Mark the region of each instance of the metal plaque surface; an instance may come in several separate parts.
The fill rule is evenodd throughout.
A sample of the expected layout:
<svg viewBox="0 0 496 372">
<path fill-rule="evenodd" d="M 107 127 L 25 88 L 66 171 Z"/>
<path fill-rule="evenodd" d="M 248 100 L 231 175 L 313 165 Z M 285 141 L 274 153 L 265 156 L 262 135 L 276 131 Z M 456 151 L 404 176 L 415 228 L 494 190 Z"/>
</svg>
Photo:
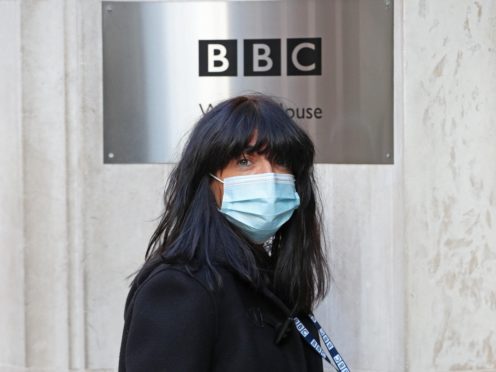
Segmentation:
<svg viewBox="0 0 496 372">
<path fill-rule="evenodd" d="M 377 0 L 290 0 L 286 1 L 174 1 L 152 2 L 103 2 L 104 163 L 168 163 L 177 161 L 184 143 L 193 125 L 209 107 L 229 97 L 250 92 L 261 92 L 277 98 L 288 112 L 309 134 L 316 146 L 316 161 L 322 163 L 350 163 L 389 164 L 394 162 L 393 145 L 393 11 L 391 1 Z"/>
</svg>

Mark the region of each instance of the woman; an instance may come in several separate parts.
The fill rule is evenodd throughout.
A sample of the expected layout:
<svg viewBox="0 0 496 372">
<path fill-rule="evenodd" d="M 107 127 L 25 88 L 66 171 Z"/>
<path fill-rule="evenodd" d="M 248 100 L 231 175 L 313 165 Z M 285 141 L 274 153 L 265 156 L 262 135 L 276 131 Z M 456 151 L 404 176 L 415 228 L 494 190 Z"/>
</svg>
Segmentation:
<svg viewBox="0 0 496 372">
<path fill-rule="evenodd" d="M 307 338 L 319 339 L 317 328 L 307 315 L 326 292 L 329 275 L 320 236 L 320 222 L 316 207 L 313 172 L 314 147 L 311 141 L 276 102 L 263 94 L 236 97 L 220 103 L 204 115 L 195 126 L 183 151 L 181 159 L 171 174 L 165 194 L 165 211 L 148 247 L 145 263 L 134 279 L 126 302 L 125 321 L 120 354 L 119 371 L 238 372 L 266 371 L 305 372 L 318 372 L 323 370 L 321 355 L 302 338 L 306 328 L 310 333 Z"/>
</svg>

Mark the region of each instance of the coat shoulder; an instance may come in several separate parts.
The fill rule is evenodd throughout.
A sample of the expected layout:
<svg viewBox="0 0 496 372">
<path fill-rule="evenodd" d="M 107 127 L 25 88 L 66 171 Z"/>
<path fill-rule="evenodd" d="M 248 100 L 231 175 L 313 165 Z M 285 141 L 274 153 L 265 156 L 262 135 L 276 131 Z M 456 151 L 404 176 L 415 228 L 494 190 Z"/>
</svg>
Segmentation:
<svg viewBox="0 0 496 372">
<path fill-rule="evenodd" d="M 216 320 L 217 307 L 214 293 L 210 291 L 204 278 L 205 274 L 201 272 L 192 273 L 181 267 L 166 265 L 158 265 L 150 274 L 139 286 L 136 290 L 133 307 L 134 311 L 150 307 L 161 313 L 165 307 L 168 312 L 175 313 L 186 311 L 192 315 L 199 311 L 203 311 L 209 317 L 209 321 Z"/>
<path fill-rule="evenodd" d="M 119 371 L 168 370 L 174 366 L 180 366 L 180 370 L 187 371 L 202 371 L 201 366 L 209 364 L 212 350 L 211 346 L 216 336 L 218 324 L 215 302 L 211 293 L 207 289 L 204 284 L 196 275 L 192 275 L 182 268 L 165 265 L 159 265 L 136 287 L 128 306 L 120 354 Z M 187 352 L 194 352 L 197 357 L 193 360 L 188 357 Z"/>
<path fill-rule="evenodd" d="M 139 286 L 136 291 L 136 295 L 148 288 L 158 286 L 166 286 L 174 284 L 185 286 L 192 292 L 198 292 L 208 294 L 208 287 L 203 279 L 204 275 L 203 272 L 199 272 L 193 273 L 181 266 L 178 266 L 163 264 L 157 266 Z"/>
</svg>

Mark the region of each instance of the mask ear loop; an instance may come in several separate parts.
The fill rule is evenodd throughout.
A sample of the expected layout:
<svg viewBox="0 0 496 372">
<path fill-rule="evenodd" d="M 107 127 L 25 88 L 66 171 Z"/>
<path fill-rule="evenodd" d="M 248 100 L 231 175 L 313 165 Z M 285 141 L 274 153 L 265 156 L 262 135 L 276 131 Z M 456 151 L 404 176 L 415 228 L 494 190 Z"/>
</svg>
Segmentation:
<svg viewBox="0 0 496 372">
<path fill-rule="evenodd" d="M 222 183 L 223 185 L 224 183 L 225 182 L 214 175 L 210 173 L 209 174 L 210 176 L 216 180 Z"/>
</svg>

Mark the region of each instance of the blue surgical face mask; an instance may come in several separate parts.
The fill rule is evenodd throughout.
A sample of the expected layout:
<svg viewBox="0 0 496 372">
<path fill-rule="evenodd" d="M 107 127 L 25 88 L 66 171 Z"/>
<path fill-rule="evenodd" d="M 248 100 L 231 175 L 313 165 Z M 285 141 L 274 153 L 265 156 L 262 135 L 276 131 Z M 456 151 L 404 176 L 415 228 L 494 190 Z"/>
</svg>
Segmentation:
<svg viewBox="0 0 496 372">
<path fill-rule="evenodd" d="M 213 178 L 224 184 L 224 190 L 221 208 L 219 210 L 232 224 L 236 226 L 252 241 L 259 244 L 266 241 L 277 232 L 282 225 L 287 222 L 300 203 L 300 198 L 295 189 L 295 183 L 294 176 L 289 174 L 264 173 L 252 175 L 229 177 L 222 180 L 211 174 Z"/>
</svg>

